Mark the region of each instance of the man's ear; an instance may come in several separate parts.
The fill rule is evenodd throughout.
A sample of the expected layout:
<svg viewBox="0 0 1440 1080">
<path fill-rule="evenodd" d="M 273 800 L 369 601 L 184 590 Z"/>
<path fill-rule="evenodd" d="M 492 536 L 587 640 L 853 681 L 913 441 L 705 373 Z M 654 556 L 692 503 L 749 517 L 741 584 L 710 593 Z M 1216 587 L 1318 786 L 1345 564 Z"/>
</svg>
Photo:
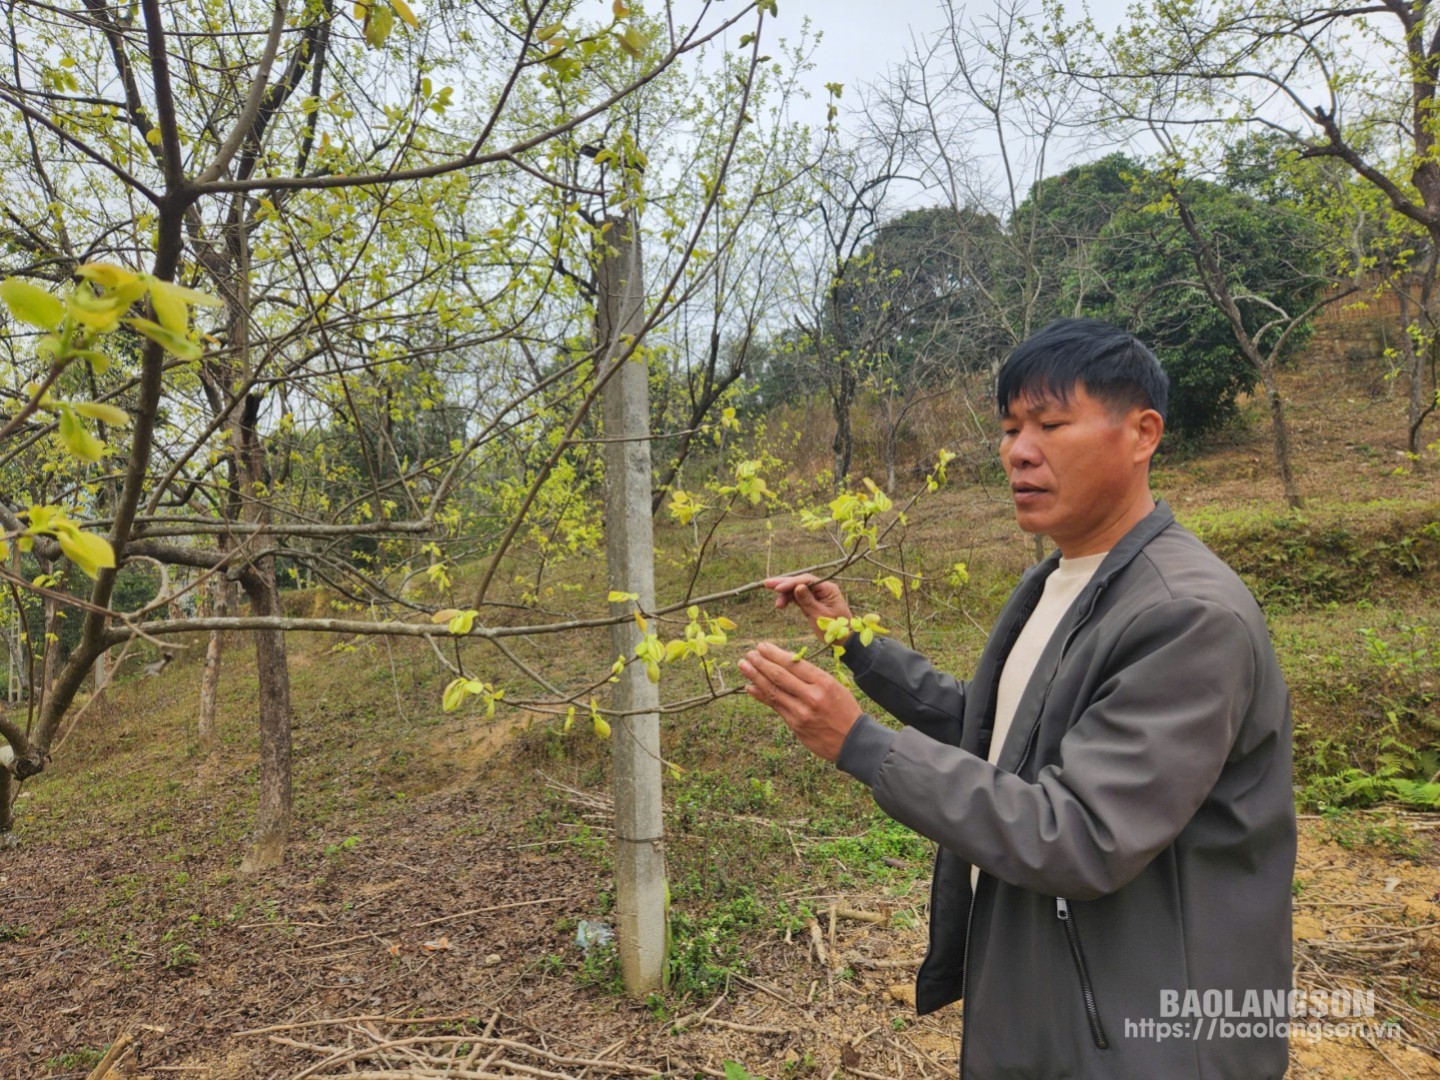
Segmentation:
<svg viewBox="0 0 1440 1080">
<path fill-rule="evenodd" d="M 1158 448 L 1164 429 L 1164 420 L 1160 413 L 1153 409 L 1143 409 L 1134 414 L 1132 420 L 1137 437 L 1135 447 L 1136 463 L 1148 462 Z"/>
</svg>

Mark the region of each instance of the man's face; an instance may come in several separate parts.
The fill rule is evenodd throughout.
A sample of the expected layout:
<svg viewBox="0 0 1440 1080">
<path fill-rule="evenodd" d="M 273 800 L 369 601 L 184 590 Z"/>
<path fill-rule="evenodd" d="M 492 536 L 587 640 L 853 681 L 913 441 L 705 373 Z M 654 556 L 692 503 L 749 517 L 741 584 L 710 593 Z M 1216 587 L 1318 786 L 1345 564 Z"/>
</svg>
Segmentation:
<svg viewBox="0 0 1440 1080">
<path fill-rule="evenodd" d="M 1146 471 L 1153 444 L 1147 446 L 1141 418 L 1147 414 L 1158 421 L 1158 414 L 1134 407 L 1116 417 L 1078 383 L 1066 403 L 1050 396 L 1018 395 L 1002 418 L 1001 460 L 1009 481 L 1019 526 L 1026 532 L 1048 535 L 1068 558 L 1106 551 L 1132 525 L 1139 495 L 1149 500 Z"/>
</svg>

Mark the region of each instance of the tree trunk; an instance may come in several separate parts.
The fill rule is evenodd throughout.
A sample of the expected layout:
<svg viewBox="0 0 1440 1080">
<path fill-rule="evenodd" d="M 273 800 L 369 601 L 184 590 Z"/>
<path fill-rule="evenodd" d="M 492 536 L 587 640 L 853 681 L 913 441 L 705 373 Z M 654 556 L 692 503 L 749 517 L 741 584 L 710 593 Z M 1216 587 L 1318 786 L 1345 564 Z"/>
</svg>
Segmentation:
<svg viewBox="0 0 1440 1080">
<path fill-rule="evenodd" d="M 242 863 L 242 871 L 250 872 L 273 868 L 281 865 L 292 813 L 292 772 L 291 717 L 288 668 L 283 630 L 254 631 L 259 694 L 260 761 L 260 791 L 253 845 Z M 267 557 L 246 576 L 246 590 L 254 615 L 265 616 L 279 614 L 279 596 L 274 573 L 273 558 Z"/>
<path fill-rule="evenodd" d="M 832 445 L 834 466 L 833 482 L 837 491 L 842 487 L 848 475 L 853 457 L 853 432 L 851 422 L 851 409 L 856 391 L 856 377 L 847 359 L 836 360 L 839 368 L 838 379 L 832 394 L 832 410 L 836 428 Z"/>
<path fill-rule="evenodd" d="M 216 707 L 222 657 L 223 637 L 221 631 L 212 631 L 208 642 L 201 686 L 198 725 L 198 737 L 205 750 L 215 749 L 219 741 L 216 719 Z M 227 595 L 228 589 L 222 577 L 212 582 L 213 614 L 222 618 L 228 613 Z"/>
<path fill-rule="evenodd" d="M 1423 448 L 1422 432 L 1425 421 L 1436 408 L 1437 391 L 1428 377 L 1427 353 L 1436 348 L 1429 340 L 1430 334 L 1422 335 L 1427 342 L 1426 350 L 1418 349 L 1408 325 L 1400 336 L 1406 363 L 1408 379 L 1407 422 L 1407 449 L 1418 467 L 1424 461 L 1421 452 Z"/>
<path fill-rule="evenodd" d="M 1297 484 L 1291 464 L 1289 437 L 1283 402 L 1276 382 L 1273 364 L 1260 365 L 1260 372 L 1270 412 L 1273 444 L 1276 462 L 1288 506 L 1292 509 L 1303 508 L 1304 501 Z"/>
<path fill-rule="evenodd" d="M 20 616 L 17 610 L 15 627 L 13 637 L 8 628 L 4 635 L 4 639 L 7 649 L 7 688 L 6 699 L 8 704 L 14 704 L 20 700 L 19 682 L 21 669 L 20 650 L 23 646 L 23 635 L 20 623 Z"/>
<path fill-rule="evenodd" d="M 1395 283 L 1394 292 L 1398 303 L 1401 329 L 1398 336 L 1408 383 L 1407 410 L 1407 449 L 1417 467 L 1423 463 L 1421 430 L 1426 419 L 1437 408 L 1437 389 L 1433 379 L 1437 326 L 1434 297 L 1436 275 L 1440 268 L 1440 251 L 1432 249 L 1418 277 L 1419 292 L 1413 296 L 1405 279 Z"/>
<path fill-rule="evenodd" d="M 283 630 L 258 630 L 254 632 L 259 689 L 260 789 L 253 847 L 242 862 L 242 871 L 259 871 L 280 866 L 291 817 L 292 800 L 290 684 Z M 266 468 L 264 444 L 257 424 L 262 399 L 251 394 L 243 403 L 233 431 L 244 492 L 268 492 L 270 478 Z M 263 536 L 256 538 L 257 553 L 240 578 L 254 615 L 268 616 L 281 614 L 272 541 Z M 272 523 L 272 509 L 269 497 L 254 497 L 245 502 L 241 516 L 246 524 L 262 526 Z"/>
<path fill-rule="evenodd" d="M 1183 225 L 1195 245 L 1192 257 L 1202 279 L 1207 295 L 1230 323 L 1237 343 L 1259 377 L 1264 387 L 1269 407 L 1275 456 L 1287 503 L 1291 509 L 1301 509 L 1304 500 L 1299 491 L 1291 464 L 1288 430 L 1276 373 L 1277 344 L 1268 355 L 1262 353 L 1246 327 L 1213 245 L 1201 230 L 1191 210 L 1173 183 L 1169 188 Z"/>
<path fill-rule="evenodd" d="M 16 843 L 13 832 L 13 814 L 14 786 L 12 782 L 12 775 L 8 764 L 0 763 L 0 848 L 12 846 Z"/>
<path fill-rule="evenodd" d="M 884 463 L 886 476 L 885 489 L 887 494 L 894 495 L 897 481 L 895 467 L 896 445 L 899 420 L 887 426 L 884 450 L 885 459 Z"/>
<path fill-rule="evenodd" d="M 290 684 L 283 631 L 254 631 L 259 696 L 260 788 L 253 844 L 242 862 L 242 871 L 251 872 L 275 868 L 282 863 L 292 810 L 292 762 Z M 267 526 L 273 521 L 272 486 L 259 419 L 265 391 L 255 388 L 230 407 L 231 444 L 241 500 L 231 499 L 227 511 L 249 526 Z M 228 262 L 215 265 L 212 272 L 228 284 L 220 290 L 227 298 L 227 321 L 235 369 L 223 370 L 220 386 L 247 385 L 255 367 L 250 348 L 249 222 L 245 219 L 243 199 L 236 202 L 227 236 Z M 255 537 L 249 564 L 239 576 L 253 614 L 264 616 L 281 614 L 272 540 L 262 534 Z"/>
<path fill-rule="evenodd" d="M 212 749 L 219 743 L 216 722 L 216 704 L 222 656 L 222 634 L 219 630 L 210 632 L 202 677 L 197 734 L 202 746 L 207 750 Z"/>
<path fill-rule="evenodd" d="M 57 618 L 58 603 L 47 595 L 43 603 L 43 614 L 44 646 L 39 690 L 32 689 L 37 695 L 37 708 L 50 696 L 52 686 L 59 663 L 58 651 L 59 641 Z M 42 568 L 48 573 L 51 569 L 48 564 L 42 563 Z"/>
</svg>

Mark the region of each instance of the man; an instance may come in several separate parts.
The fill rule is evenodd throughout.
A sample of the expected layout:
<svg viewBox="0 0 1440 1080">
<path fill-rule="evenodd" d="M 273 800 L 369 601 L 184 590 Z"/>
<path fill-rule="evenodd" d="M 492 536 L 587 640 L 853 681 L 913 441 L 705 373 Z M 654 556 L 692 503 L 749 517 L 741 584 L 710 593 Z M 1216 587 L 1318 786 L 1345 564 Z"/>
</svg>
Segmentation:
<svg viewBox="0 0 1440 1080">
<path fill-rule="evenodd" d="M 1285 1074 L 1284 1016 L 1240 1027 L 1239 1014 L 1215 1016 L 1214 1002 L 1274 1001 L 1291 983 L 1290 901 L 1295 849 L 1288 698 L 1260 610 L 1237 577 L 1151 497 L 1147 473 L 1163 429 L 1168 384 L 1153 354 L 1131 335 L 1092 320 L 1061 320 L 1015 348 L 998 375 L 1001 454 L 1020 528 L 1049 536 L 1059 551 L 1026 573 L 1001 613 L 971 682 L 953 680 L 892 640 L 847 641 L 843 658 L 866 694 L 908 726 L 896 733 L 865 714 L 849 691 L 825 672 L 766 642 L 740 662 L 751 695 L 777 711 L 807 747 L 866 784 L 886 813 L 940 844 L 931 897 L 930 949 L 917 978 L 917 1011 L 927 1013 L 964 996 L 961 1080 L 1265 1080 Z M 779 608 L 794 602 L 810 620 L 851 616 L 839 587 L 807 575 L 770 579 Z M 1178 1015 L 1173 1003 L 1198 1000 L 1188 992 L 1220 991 L 1201 1018 Z"/>
</svg>

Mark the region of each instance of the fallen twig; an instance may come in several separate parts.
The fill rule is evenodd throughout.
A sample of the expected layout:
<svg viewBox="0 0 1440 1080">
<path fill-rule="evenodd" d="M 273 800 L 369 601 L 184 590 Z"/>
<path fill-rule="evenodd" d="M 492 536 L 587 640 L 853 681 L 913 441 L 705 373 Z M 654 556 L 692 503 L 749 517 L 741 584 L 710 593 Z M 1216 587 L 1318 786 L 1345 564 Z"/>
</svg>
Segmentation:
<svg viewBox="0 0 1440 1080">
<path fill-rule="evenodd" d="M 451 921 L 479 914 L 483 914 L 529 906 L 559 902 L 565 898 L 557 896 L 534 900 L 523 901 L 468 910 L 417 923 L 409 924 L 406 929 L 417 929 Z M 367 939 L 375 936 L 376 931 L 367 932 L 336 940 L 302 946 L 306 950 L 332 947 L 354 941 Z"/>
<path fill-rule="evenodd" d="M 86 1080 L 102 1080 L 108 1075 L 121 1058 L 130 1052 L 134 1041 L 132 1036 L 127 1033 L 122 1033 L 115 1040 L 100 1061 L 88 1076 Z"/>
</svg>

